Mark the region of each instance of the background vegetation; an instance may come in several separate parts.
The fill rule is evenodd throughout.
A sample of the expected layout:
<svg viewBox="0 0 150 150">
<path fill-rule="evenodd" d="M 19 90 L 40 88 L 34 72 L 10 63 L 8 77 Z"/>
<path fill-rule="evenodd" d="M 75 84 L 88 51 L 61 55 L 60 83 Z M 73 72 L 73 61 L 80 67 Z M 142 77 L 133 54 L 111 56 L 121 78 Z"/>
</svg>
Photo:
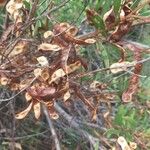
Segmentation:
<svg viewBox="0 0 150 150">
<path fill-rule="evenodd" d="M 62 0 L 42 0 L 36 1 L 33 2 L 23 1 L 24 5 L 24 10 L 28 14 L 31 10 L 37 1 L 37 6 L 31 19 L 38 18 L 31 26 L 33 25 L 32 32 L 30 34 L 27 27 L 23 36 L 32 40 L 38 41 L 36 44 L 42 43 L 43 34 L 48 30 L 53 30 L 53 26 L 59 23 L 66 22 L 79 28 L 77 38 L 90 32 L 100 31 L 100 35 L 93 37 L 97 40 L 94 44 L 86 45 L 77 47 L 77 53 L 85 59 L 87 63 L 87 68 L 86 72 L 82 67 L 80 70 L 86 73 L 83 77 L 82 74 L 77 82 L 83 89 L 90 88 L 91 83 L 97 83 L 102 93 L 106 93 L 104 97 L 100 97 L 98 102 L 96 119 L 92 119 L 91 112 L 84 103 L 75 96 L 64 103 L 58 99 L 55 108 L 59 115 L 59 119 L 54 120 L 50 118 L 48 120 L 44 110 L 39 120 L 36 120 L 32 112 L 22 120 L 18 120 L 15 118 L 15 114 L 27 106 L 23 92 L 9 101 L 3 101 L 3 99 L 9 98 L 16 93 L 11 91 L 9 87 L 1 85 L 0 99 L 0 150 L 14 149 L 41 150 L 58 149 L 60 148 L 66 150 L 78 150 L 82 149 L 107 150 L 125 150 L 117 141 L 119 137 L 124 137 L 131 149 L 144 150 L 150 149 L 150 73 L 149 60 L 143 63 L 142 71 L 137 75 L 140 79 L 139 83 L 139 87 L 129 103 L 122 102 L 122 94 L 130 86 L 129 79 L 133 73 L 128 70 L 114 74 L 109 70 L 101 71 L 101 69 L 109 67 L 120 59 L 121 52 L 119 47 L 112 42 L 107 41 L 113 31 L 108 32 L 104 32 L 102 18 L 113 6 L 115 15 L 119 18 L 121 9 L 126 2 L 133 11 L 140 6 L 138 13 L 139 18 L 150 20 L 150 1 L 142 0 L 135 0 L 131 1 L 119 0 L 70 0 L 66 1 Z M 141 23 L 137 23 L 131 27 L 129 32 L 126 33 L 121 39 L 129 41 L 140 47 L 144 48 L 147 52 L 142 54 L 142 60 L 148 59 L 150 56 L 150 27 L 149 22 L 143 22 Z M 6 22 L 6 14 L 9 15 L 4 6 L 1 7 L 0 20 L 0 32 L 2 36 L 5 30 L 4 26 Z M 99 18 L 93 17 L 95 19 L 92 23 L 88 20 L 86 10 L 93 10 L 99 14 Z M 133 52 L 126 48 L 126 61 L 130 62 L 135 61 Z M 44 16 L 43 14 L 52 9 L 57 8 L 49 14 Z M 7 18 L 9 26 L 15 20 Z M 55 138 L 51 129 L 53 129 L 57 135 Z M 85 96 L 89 96 L 88 92 L 84 91 Z M 55 143 L 57 139 L 59 141 L 59 146 Z M 22 21 L 25 25 L 26 21 Z"/>
</svg>

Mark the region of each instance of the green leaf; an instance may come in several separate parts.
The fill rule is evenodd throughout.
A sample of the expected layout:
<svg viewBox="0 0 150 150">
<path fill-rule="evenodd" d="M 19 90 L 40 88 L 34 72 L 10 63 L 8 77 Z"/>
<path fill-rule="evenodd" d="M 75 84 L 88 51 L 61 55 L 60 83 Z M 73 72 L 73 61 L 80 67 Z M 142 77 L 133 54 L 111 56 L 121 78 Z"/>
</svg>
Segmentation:
<svg viewBox="0 0 150 150">
<path fill-rule="evenodd" d="M 31 6 L 30 7 L 30 3 L 25 0 L 23 2 L 23 4 L 26 6 L 24 7 L 30 10 Z"/>
<path fill-rule="evenodd" d="M 119 16 L 118 15 L 120 14 L 120 11 L 122 0 L 113 0 L 113 3 L 115 15 Z"/>
<path fill-rule="evenodd" d="M 114 136 L 117 136 L 117 138 L 120 134 L 120 130 L 119 130 L 112 128 L 110 129 L 108 129 L 106 133 L 104 134 L 106 134 L 108 138 L 110 138 Z"/>
<path fill-rule="evenodd" d="M 98 0 L 96 2 L 95 9 L 97 12 L 100 8 L 101 7 L 102 7 L 103 0 Z M 93 4 L 93 1 L 92 2 Z"/>
<path fill-rule="evenodd" d="M 99 141 L 97 141 L 94 145 L 94 150 L 99 150 Z"/>
<path fill-rule="evenodd" d="M 141 11 L 140 14 L 142 16 L 148 16 L 146 17 L 150 16 L 150 10 L 143 10 L 145 11 Z"/>
<path fill-rule="evenodd" d="M 101 16 L 97 14 L 98 15 L 93 16 L 91 22 L 92 20 L 92 22 L 96 29 L 100 30 L 100 31 L 104 37 L 105 35 L 106 37 L 106 31 L 104 22 Z"/>
<path fill-rule="evenodd" d="M 122 104 L 119 108 L 119 109 L 115 117 L 114 123 L 118 125 L 123 126 L 124 124 L 124 116 L 125 116 L 127 112 L 127 108 L 125 108 Z"/>
<path fill-rule="evenodd" d="M 127 116 L 123 118 L 125 121 L 125 127 L 129 129 L 132 129 L 136 127 L 136 122 L 135 118 L 129 117 L 131 116 Z"/>
<path fill-rule="evenodd" d="M 131 5 L 131 9 L 135 9 L 139 4 L 141 0 L 133 0 L 133 4 Z"/>
<path fill-rule="evenodd" d="M 148 137 L 149 139 L 150 137 L 150 128 L 145 131 L 144 132 L 144 136 Z"/>
</svg>

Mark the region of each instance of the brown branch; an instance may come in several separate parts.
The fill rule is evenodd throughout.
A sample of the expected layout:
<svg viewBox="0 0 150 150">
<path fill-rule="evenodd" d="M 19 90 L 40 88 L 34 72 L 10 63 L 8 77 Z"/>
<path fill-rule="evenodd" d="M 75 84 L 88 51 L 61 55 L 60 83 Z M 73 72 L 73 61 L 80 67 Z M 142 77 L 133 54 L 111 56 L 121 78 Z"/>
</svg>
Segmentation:
<svg viewBox="0 0 150 150">
<path fill-rule="evenodd" d="M 59 141 L 55 130 L 51 119 L 50 118 L 47 107 L 44 105 L 42 105 L 43 110 L 48 123 L 50 129 L 52 134 L 52 138 L 53 137 L 55 142 L 56 150 L 61 150 Z"/>
<path fill-rule="evenodd" d="M 94 147 L 94 146 L 98 141 L 99 143 L 99 139 L 95 137 L 94 137 L 86 131 L 85 131 L 82 129 L 81 129 L 79 124 L 73 119 L 75 117 L 73 117 L 68 114 L 56 103 L 55 102 L 54 106 L 57 111 L 58 113 L 59 111 L 59 115 L 60 114 L 67 120 L 71 127 L 75 128 L 78 132 L 79 134 L 84 136 L 84 138 L 88 140 L 93 147 Z M 100 149 L 102 148 L 101 146 Z"/>
</svg>

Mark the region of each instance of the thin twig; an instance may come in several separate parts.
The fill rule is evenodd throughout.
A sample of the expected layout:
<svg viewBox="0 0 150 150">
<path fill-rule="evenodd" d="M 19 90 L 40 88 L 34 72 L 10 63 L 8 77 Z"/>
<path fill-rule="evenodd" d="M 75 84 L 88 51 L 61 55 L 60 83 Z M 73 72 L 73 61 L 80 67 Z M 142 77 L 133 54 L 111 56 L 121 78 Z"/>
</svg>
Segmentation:
<svg viewBox="0 0 150 150">
<path fill-rule="evenodd" d="M 71 127 L 76 128 L 74 129 L 78 130 L 78 132 L 79 134 L 84 136 L 84 138 L 88 140 L 93 147 L 99 142 L 99 139 L 95 137 L 94 137 L 86 131 L 84 131 L 84 130 L 80 128 L 80 124 L 78 124 L 73 118 L 75 117 L 73 117 L 68 114 L 56 103 L 54 105 L 56 110 L 58 110 L 56 111 L 60 113 L 58 114 L 60 114 L 67 120 Z M 99 147 L 99 150 L 104 150 L 104 148 L 103 147 Z"/>
<path fill-rule="evenodd" d="M 51 131 L 51 133 L 53 137 L 55 142 L 56 150 L 61 150 L 59 141 L 55 130 L 53 124 L 51 120 L 46 106 L 43 104 L 42 107 L 46 118 Z"/>
<path fill-rule="evenodd" d="M 27 22 L 31 19 L 32 19 L 32 18 L 35 13 L 39 0 L 35 0 L 29 13 L 28 17 Z"/>
<path fill-rule="evenodd" d="M 42 132 L 29 135 L 22 136 L 18 137 L 14 137 L 14 140 L 17 141 L 18 140 L 27 139 L 40 136 L 44 136 L 45 133 L 49 132 L 49 130 L 44 131 Z M 13 138 L 5 137 L 0 137 L 0 140 L 7 140 L 11 141 L 12 139 Z"/>
</svg>

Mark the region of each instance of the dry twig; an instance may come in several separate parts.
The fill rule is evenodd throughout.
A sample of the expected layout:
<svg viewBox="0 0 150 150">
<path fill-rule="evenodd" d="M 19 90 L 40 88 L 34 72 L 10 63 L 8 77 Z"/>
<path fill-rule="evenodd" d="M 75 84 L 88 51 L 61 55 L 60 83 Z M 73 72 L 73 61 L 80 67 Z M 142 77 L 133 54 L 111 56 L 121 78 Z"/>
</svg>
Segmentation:
<svg viewBox="0 0 150 150">
<path fill-rule="evenodd" d="M 44 107 L 42 107 L 46 118 L 52 134 L 52 138 L 53 137 L 55 142 L 56 150 L 61 150 L 59 141 L 55 130 L 51 119 L 50 118 L 47 108 L 45 105 L 41 105 Z"/>
</svg>

